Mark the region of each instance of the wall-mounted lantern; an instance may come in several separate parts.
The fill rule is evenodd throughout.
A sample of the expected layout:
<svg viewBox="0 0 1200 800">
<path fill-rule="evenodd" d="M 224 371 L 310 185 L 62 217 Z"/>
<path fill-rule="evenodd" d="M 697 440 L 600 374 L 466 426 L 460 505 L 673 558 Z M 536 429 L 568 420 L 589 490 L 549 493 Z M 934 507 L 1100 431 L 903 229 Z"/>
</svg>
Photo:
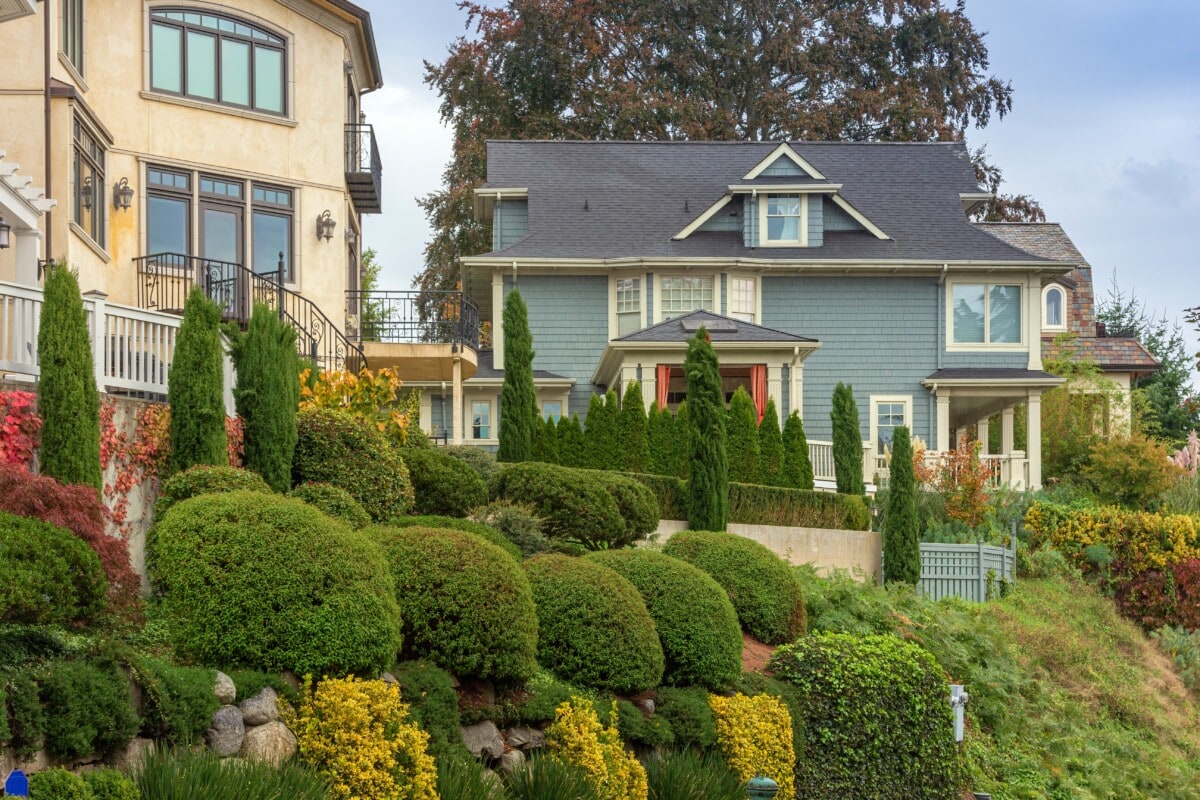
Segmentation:
<svg viewBox="0 0 1200 800">
<path fill-rule="evenodd" d="M 5 221 L 3 217 L 0 217 L 0 249 L 6 249 L 10 247 L 11 241 L 11 226 Z"/>
<path fill-rule="evenodd" d="M 113 194 L 113 205 L 116 210 L 126 210 L 130 208 L 135 191 L 128 183 L 128 179 L 123 177 L 118 183 L 114 185 Z"/>
<path fill-rule="evenodd" d="M 336 221 L 332 219 L 331 212 L 327 209 L 318 216 L 317 221 L 316 233 L 318 240 L 323 239 L 328 242 L 332 239 L 334 230 L 336 226 Z"/>
</svg>

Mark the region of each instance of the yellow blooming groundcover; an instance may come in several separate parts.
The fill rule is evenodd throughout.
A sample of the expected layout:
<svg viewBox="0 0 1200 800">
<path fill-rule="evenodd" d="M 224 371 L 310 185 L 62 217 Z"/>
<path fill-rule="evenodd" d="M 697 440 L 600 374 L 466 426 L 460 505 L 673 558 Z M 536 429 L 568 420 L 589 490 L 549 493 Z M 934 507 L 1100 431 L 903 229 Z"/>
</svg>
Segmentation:
<svg viewBox="0 0 1200 800">
<path fill-rule="evenodd" d="M 778 798 L 794 798 L 794 780 L 795 758 L 791 717 L 786 705 L 779 699 L 765 694 L 752 696 L 737 694 L 731 697 L 710 695 L 709 704 L 714 714 L 719 747 L 735 774 L 744 782 L 761 775 L 773 779 L 779 786 Z"/>
<path fill-rule="evenodd" d="M 1104 545 L 1124 570 L 1133 573 L 1151 569 L 1161 569 L 1189 558 L 1200 557 L 1200 520 L 1189 515 L 1152 513 L 1144 511 L 1132 511 L 1110 506 L 1087 509 L 1073 509 L 1066 513 L 1056 507 L 1036 502 L 1026 513 L 1025 524 L 1032 532 L 1035 546 L 1051 546 L 1060 551 L 1076 566 L 1086 567 L 1085 549 L 1095 545 Z"/>
<path fill-rule="evenodd" d="M 646 772 L 635 756 L 627 752 L 616 727 L 602 725 L 591 700 L 573 697 L 556 709 L 555 721 L 545 731 L 547 743 L 554 756 L 581 769 L 596 788 L 599 800 L 648 800 L 648 787 Z M 617 716 L 616 705 L 614 701 L 611 717 L 615 722 Z"/>
</svg>

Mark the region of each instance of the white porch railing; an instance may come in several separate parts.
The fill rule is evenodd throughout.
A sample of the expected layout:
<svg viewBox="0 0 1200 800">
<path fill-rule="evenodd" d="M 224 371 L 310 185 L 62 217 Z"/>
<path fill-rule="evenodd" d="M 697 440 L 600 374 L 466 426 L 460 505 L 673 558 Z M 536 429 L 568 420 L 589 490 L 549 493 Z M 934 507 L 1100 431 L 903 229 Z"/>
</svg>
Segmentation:
<svg viewBox="0 0 1200 800">
<path fill-rule="evenodd" d="M 834 481 L 836 479 L 833 452 L 832 441 L 808 440 L 809 457 L 813 468 L 814 480 Z M 872 448 L 869 442 L 863 442 L 863 468 L 864 482 L 868 484 L 873 483 L 876 471 Z"/>
<path fill-rule="evenodd" d="M 1022 490 L 1029 486 L 1029 461 L 1024 451 L 1015 451 L 1010 454 L 997 454 L 981 455 L 980 459 L 984 464 L 989 475 L 987 488 L 997 488 L 1006 487 L 1018 490 Z M 924 455 L 924 463 L 928 469 L 935 471 L 941 469 L 941 463 L 947 454 L 937 451 L 925 450 Z M 888 458 L 884 456 L 873 456 L 875 466 L 874 473 L 885 483 L 889 474 Z"/>
<path fill-rule="evenodd" d="M 87 314 L 95 378 L 100 392 L 166 397 L 168 390 L 168 375 L 182 318 L 175 315 L 108 303 L 102 294 L 88 292 L 83 299 Z M 0 281 L 0 373 L 33 379 L 41 375 L 38 360 L 38 331 L 43 295 L 40 288 Z M 234 411 L 232 391 L 234 376 L 231 360 L 226 353 L 224 388 L 226 413 L 232 415 Z"/>
</svg>

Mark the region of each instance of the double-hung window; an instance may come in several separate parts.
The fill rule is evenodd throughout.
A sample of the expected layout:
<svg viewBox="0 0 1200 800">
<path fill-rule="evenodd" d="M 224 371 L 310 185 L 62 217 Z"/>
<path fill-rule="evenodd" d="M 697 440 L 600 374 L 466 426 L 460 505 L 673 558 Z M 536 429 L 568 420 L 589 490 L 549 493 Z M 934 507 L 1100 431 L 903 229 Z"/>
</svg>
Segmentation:
<svg viewBox="0 0 1200 800">
<path fill-rule="evenodd" d="M 766 244 L 786 244 L 803 245 L 804 234 L 803 215 L 806 205 L 798 194 L 782 194 L 766 196 L 765 231 Z"/>
<path fill-rule="evenodd" d="M 255 273 L 276 275 L 282 262 L 284 281 L 293 282 L 291 249 L 292 243 L 292 217 L 293 195 L 291 190 L 257 184 L 253 184 L 252 193 L 252 262 Z"/>
<path fill-rule="evenodd" d="M 710 276 L 664 276 L 661 283 L 660 302 L 661 316 L 664 320 L 683 315 L 702 309 L 710 311 L 714 310 L 714 277 Z"/>
<path fill-rule="evenodd" d="M 75 189 L 72 210 L 73 221 L 86 233 L 91 240 L 102 248 L 106 246 L 106 211 L 105 148 L 98 138 L 83 121 L 76 117 L 73 122 L 73 181 Z"/>
<path fill-rule="evenodd" d="M 285 114 L 286 42 L 278 36 L 261 28 L 228 16 L 184 9 L 156 9 L 151 12 L 150 41 L 150 83 L 152 90 L 274 114 Z"/>
<path fill-rule="evenodd" d="M 62 37 L 61 50 L 63 55 L 80 75 L 84 75 L 84 0 L 63 0 L 61 7 L 61 29 Z"/>
<path fill-rule="evenodd" d="M 757 322 L 756 282 L 755 278 L 744 278 L 730 276 L 728 280 L 728 316 L 743 321 L 753 323 Z"/>
<path fill-rule="evenodd" d="M 642 329 L 641 318 L 642 311 L 641 298 L 641 278 L 623 278 L 616 280 L 616 298 L 617 336 L 622 337 Z"/>
<path fill-rule="evenodd" d="M 871 396 L 871 434 L 876 454 L 881 455 L 892 450 L 896 428 L 903 426 L 909 426 L 911 436 L 912 420 L 912 396 L 896 395 L 892 396 Z"/>
<path fill-rule="evenodd" d="M 471 405 L 471 426 L 472 439 L 483 440 L 492 438 L 491 433 L 491 403 L 487 401 L 473 401 Z"/>
<path fill-rule="evenodd" d="M 561 418 L 562 414 L 562 405 L 561 401 L 545 401 L 542 406 L 543 412 L 543 418 L 552 420 L 557 424 Z"/>
<path fill-rule="evenodd" d="M 1022 287 L 1017 285 L 982 283 L 958 283 L 952 285 L 952 342 L 956 345 L 989 345 L 1020 344 L 1022 340 L 1021 329 L 1022 314 L 1021 303 Z"/>
</svg>

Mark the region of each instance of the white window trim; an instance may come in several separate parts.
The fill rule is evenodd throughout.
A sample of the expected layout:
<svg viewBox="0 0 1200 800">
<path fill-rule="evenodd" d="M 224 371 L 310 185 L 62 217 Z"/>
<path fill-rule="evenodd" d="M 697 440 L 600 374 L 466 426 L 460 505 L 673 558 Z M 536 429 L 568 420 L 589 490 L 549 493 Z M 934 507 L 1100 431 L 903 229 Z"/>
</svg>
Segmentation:
<svg viewBox="0 0 1200 800">
<path fill-rule="evenodd" d="M 726 293 L 726 316 L 732 317 L 733 311 L 730 304 L 733 296 L 732 287 L 732 281 L 737 279 L 754 281 L 754 315 L 753 324 L 761 325 L 762 313 L 762 301 L 761 278 L 758 274 L 731 272 L 726 274 L 727 289 Z"/>
<path fill-rule="evenodd" d="M 492 444 L 498 443 L 498 429 L 499 421 L 496 415 L 497 405 L 495 396 L 488 395 L 483 397 L 470 397 L 464 398 L 464 411 L 463 420 L 464 424 L 463 439 L 465 443 Z M 489 410 L 488 419 L 489 437 L 475 438 L 474 433 L 474 422 L 473 407 L 474 403 L 487 403 Z"/>
<path fill-rule="evenodd" d="M 1042 322 L 1041 329 L 1049 331 L 1065 331 L 1067 328 L 1068 308 L 1067 303 L 1067 291 L 1065 287 L 1057 283 L 1051 283 L 1043 288 L 1041 298 Z M 1047 316 L 1046 312 L 1049 293 L 1056 290 L 1061 293 L 1062 299 L 1061 307 L 1062 323 L 1057 325 L 1053 325 L 1046 322 Z"/>
<path fill-rule="evenodd" d="M 619 331 L 617 305 L 617 281 L 625 279 L 640 279 L 639 306 L 639 322 L 638 331 L 647 326 L 646 321 L 648 276 L 644 273 L 638 273 L 614 273 L 609 276 L 609 293 L 608 306 L 609 312 L 608 339 L 613 340 L 619 337 Z"/>
<path fill-rule="evenodd" d="M 764 192 L 761 196 L 758 203 L 759 224 L 758 228 L 759 238 L 759 247 L 808 247 L 809 236 L 808 225 L 808 205 L 809 195 L 805 193 L 799 193 L 800 208 L 799 217 L 799 238 L 794 240 L 769 240 L 767 230 L 767 216 L 768 198 L 772 196 L 794 195 L 796 192 L 777 191 L 779 192 Z"/>
<path fill-rule="evenodd" d="M 945 311 L 946 319 L 945 332 L 946 352 L 1027 352 L 1029 348 L 1029 335 L 1027 329 L 1030 311 L 1026 286 L 1024 279 L 1002 280 L 989 280 L 986 275 L 978 278 L 968 277 L 947 281 L 945 285 Z M 953 338 L 954 334 L 953 302 L 954 294 L 953 288 L 958 285 L 985 285 L 985 341 L 990 333 L 990 315 L 986 313 L 986 305 L 989 294 L 988 288 L 995 285 L 1018 286 L 1021 304 L 1019 329 L 1021 334 L 1021 342 L 991 344 L 986 341 L 982 343 L 955 343 Z"/>
<path fill-rule="evenodd" d="M 710 277 L 713 283 L 713 306 L 709 313 L 719 314 L 722 306 L 722 292 L 720 276 L 720 272 L 700 271 L 683 272 L 654 273 L 654 324 L 664 321 L 663 300 L 664 293 L 662 286 L 663 278 Z"/>
<path fill-rule="evenodd" d="M 910 429 L 910 435 L 914 433 L 912 412 L 913 402 L 911 395 L 870 395 L 869 399 L 870 407 L 870 442 L 872 450 L 876 456 L 883 456 L 882 452 L 878 451 L 878 434 L 879 430 L 877 409 L 879 404 L 888 403 L 903 403 L 904 409 L 905 425 Z"/>
</svg>

